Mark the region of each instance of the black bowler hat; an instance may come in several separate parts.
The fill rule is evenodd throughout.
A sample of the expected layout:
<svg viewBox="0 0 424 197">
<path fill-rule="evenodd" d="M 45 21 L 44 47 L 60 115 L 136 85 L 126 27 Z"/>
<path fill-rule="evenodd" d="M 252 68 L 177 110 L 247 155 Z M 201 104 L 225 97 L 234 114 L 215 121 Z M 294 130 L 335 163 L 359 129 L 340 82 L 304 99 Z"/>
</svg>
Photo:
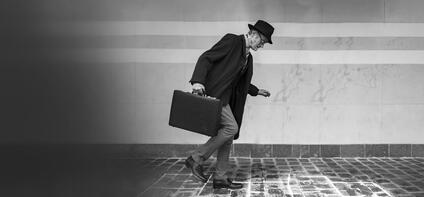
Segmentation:
<svg viewBox="0 0 424 197">
<path fill-rule="evenodd" d="M 270 44 L 272 44 L 271 37 L 274 31 L 274 27 L 272 26 L 268 23 L 262 20 L 258 20 L 255 24 L 255 25 L 248 24 L 249 29 L 252 30 L 252 29 L 256 30 L 265 36 Z"/>
</svg>

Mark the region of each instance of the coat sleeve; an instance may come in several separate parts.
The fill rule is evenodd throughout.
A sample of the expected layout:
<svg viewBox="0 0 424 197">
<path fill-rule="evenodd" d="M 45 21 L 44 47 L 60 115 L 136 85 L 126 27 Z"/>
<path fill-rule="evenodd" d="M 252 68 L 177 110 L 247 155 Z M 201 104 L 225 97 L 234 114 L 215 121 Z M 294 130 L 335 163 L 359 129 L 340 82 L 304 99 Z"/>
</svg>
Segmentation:
<svg viewBox="0 0 424 197">
<path fill-rule="evenodd" d="M 236 36 L 232 34 L 227 34 L 210 49 L 206 51 L 199 57 L 194 70 L 192 77 L 190 81 L 191 84 L 198 83 L 205 84 L 206 78 L 208 73 L 213 66 L 215 61 L 216 62 L 224 58 L 230 51 L 234 46 L 234 44 Z"/>
<path fill-rule="evenodd" d="M 248 94 L 252 96 L 257 96 L 258 94 L 259 89 L 254 85 L 252 84 L 249 85 Z"/>
</svg>

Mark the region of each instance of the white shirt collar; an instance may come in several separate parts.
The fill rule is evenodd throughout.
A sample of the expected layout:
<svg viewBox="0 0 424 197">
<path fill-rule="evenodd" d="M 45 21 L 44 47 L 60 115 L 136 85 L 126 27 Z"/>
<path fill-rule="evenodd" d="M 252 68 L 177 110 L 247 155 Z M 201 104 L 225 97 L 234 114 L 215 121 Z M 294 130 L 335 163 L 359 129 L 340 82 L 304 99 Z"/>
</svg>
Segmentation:
<svg viewBox="0 0 424 197">
<path fill-rule="evenodd" d="M 247 58 L 250 54 L 250 48 L 246 47 L 246 56 Z M 246 43 L 247 41 L 247 34 L 244 34 L 245 40 Z"/>
</svg>

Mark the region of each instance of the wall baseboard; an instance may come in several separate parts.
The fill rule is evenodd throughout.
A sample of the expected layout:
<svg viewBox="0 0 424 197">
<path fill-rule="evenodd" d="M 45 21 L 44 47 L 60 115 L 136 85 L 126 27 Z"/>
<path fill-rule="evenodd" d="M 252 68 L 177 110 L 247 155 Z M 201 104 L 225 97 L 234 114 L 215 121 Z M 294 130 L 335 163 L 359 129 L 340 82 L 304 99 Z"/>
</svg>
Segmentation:
<svg viewBox="0 0 424 197">
<path fill-rule="evenodd" d="M 249 157 L 253 158 L 270 157 L 291 157 L 298 158 L 321 157 L 424 157 L 424 144 L 363 144 L 341 145 L 317 145 L 271 144 L 234 144 L 232 148 L 231 155 L 233 157 Z M 132 156 L 163 157 L 184 157 L 189 155 L 198 145 L 168 144 L 138 144 L 134 145 L 127 145 Z"/>
<path fill-rule="evenodd" d="M 231 152 L 231 157 L 248 157 L 252 158 L 275 157 L 309 158 L 314 157 L 424 157 L 424 144 L 379 144 L 321 145 L 277 144 L 233 144 Z M 0 145 L 3 153 L 15 156 L 44 156 L 49 155 L 54 157 L 65 156 L 83 155 L 90 157 L 93 155 L 100 156 L 110 156 L 116 158 L 146 158 L 169 157 L 187 157 L 195 148 L 199 146 L 198 144 L 65 144 L 6 144 Z"/>
</svg>

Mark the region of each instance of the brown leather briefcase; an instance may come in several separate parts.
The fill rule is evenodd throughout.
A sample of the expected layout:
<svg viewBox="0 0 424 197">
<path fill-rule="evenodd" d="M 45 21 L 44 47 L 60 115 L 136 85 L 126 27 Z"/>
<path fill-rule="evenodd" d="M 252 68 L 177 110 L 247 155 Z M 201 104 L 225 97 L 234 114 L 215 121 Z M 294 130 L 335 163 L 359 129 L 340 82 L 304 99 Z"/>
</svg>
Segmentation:
<svg viewBox="0 0 424 197">
<path fill-rule="evenodd" d="M 169 125 L 175 127 L 183 129 L 197 133 L 209 136 L 216 136 L 218 130 L 220 125 L 220 121 L 222 106 L 221 101 L 218 99 L 205 97 L 194 94 L 188 92 L 184 92 L 179 90 L 174 90 L 172 101 L 169 121 Z"/>
</svg>

